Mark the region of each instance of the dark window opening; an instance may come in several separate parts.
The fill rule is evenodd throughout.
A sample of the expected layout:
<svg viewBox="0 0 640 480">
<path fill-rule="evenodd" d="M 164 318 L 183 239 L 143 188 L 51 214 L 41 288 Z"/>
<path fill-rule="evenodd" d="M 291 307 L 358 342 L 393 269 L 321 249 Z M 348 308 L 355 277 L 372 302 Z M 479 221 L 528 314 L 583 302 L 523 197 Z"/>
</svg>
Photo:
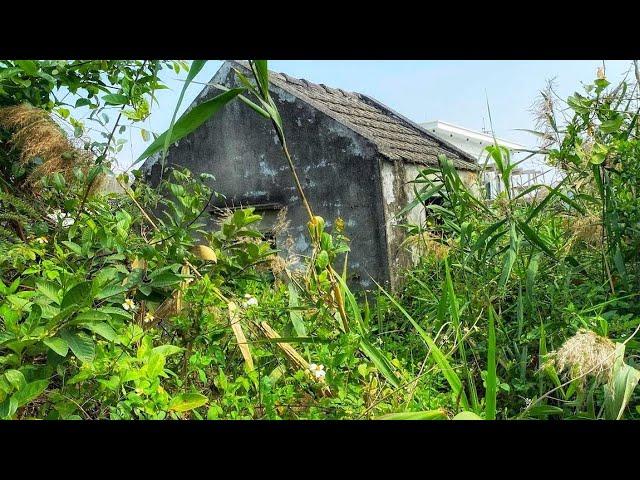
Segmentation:
<svg viewBox="0 0 640 480">
<path fill-rule="evenodd" d="M 428 206 L 435 205 L 441 206 L 444 204 L 444 200 L 441 196 L 434 195 L 427 199 L 422 202 L 424 209 L 426 222 L 427 221 L 433 225 L 441 226 L 444 223 L 441 217 L 433 212 L 433 210 Z"/>
</svg>

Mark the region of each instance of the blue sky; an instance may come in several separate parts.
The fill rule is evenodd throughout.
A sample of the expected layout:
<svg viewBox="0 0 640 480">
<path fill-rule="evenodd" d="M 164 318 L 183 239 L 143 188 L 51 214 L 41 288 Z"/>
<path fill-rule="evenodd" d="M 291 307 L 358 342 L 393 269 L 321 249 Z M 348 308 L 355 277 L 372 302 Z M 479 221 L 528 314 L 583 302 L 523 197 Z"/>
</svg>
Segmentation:
<svg viewBox="0 0 640 480">
<path fill-rule="evenodd" d="M 582 61 L 506 61 L 486 61 L 482 60 L 464 61 L 381 61 L 275 60 L 269 62 L 269 69 L 344 90 L 360 92 L 372 96 L 398 112 L 419 123 L 431 120 L 441 120 L 478 130 L 489 126 L 486 102 L 488 97 L 495 132 L 497 136 L 528 145 L 535 145 L 535 137 L 518 129 L 534 129 L 534 120 L 530 109 L 539 92 L 545 85 L 547 79 L 556 78 L 557 93 L 563 98 L 582 88 L 580 82 L 591 82 L 595 77 L 597 68 L 602 66 L 602 60 Z M 166 69 L 161 76 L 170 89 L 158 92 L 159 107 L 154 105 L 151 116 L 146 122 L 146 129 L 160 133 L 167 129 L 185 77 L 184 71 L 180 76 Z M 131 135 L 129 144 L 121 151 L 117 159 L 120 168 L 127 168 L 147 146 L 135 130 Z M 614 83 L 628 70 L 631 61 L 605 61 L 607 78 Z M 221 65 L 223 61 L 210 61 L 196 78 L 195 82 L 207 82 Z M 184 110 L 204 87 L 200 84 L 192 84 L 187 91 L 180 112 Z"/>
</svg>

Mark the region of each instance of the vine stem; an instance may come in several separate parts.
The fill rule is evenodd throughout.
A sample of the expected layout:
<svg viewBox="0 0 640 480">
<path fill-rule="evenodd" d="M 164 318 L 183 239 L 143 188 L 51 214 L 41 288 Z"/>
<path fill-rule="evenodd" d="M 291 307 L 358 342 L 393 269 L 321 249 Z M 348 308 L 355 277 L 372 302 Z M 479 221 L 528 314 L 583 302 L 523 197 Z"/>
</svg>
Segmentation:
<svg viewBox="0 0 640 480">
<path fill-rule="evenodd" d="M 284 154 L 287 160 L 298 192 L 303 202 L 304 206 L 311 221 L 315 218 L 302 187 L 290 154 L 285 140 L 284 135 L 276 126 L 276 128 L 280 134 L 279 136 Z"/>
<path fill-rule="evenodd" d="M 120 110 L 119 114 L 107 140 L 106 144 L 102 153 L 98 158 L 103 159 L 107 157 L 108 149 L 113 139 L 116 130 L 122 117 L 123 112 L 127 104 L 123 104 Z M 90 191 L 98 176 L 99 175 L 95 175 L 88 184 L 76 215 L 75 220 L 76 222 L 83 210 Z M 147 63 L 147 60 L 144 60 L 141 66 L 138 70 L 129 90 L 129 94 L 131 95 L 138 79 L 139 79 L 140 75 Z"/>
</svg>

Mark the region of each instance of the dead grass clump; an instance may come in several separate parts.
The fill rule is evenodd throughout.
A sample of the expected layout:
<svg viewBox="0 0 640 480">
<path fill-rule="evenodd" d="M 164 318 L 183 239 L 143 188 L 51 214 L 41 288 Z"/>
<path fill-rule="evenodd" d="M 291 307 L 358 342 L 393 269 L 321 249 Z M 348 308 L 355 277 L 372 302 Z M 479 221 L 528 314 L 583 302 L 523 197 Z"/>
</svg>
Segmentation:
<svg viewBox="0 0 640 480">
<path fill-rule="evenodd" d="M 12 132 L 11 142 L 12 148 L 19 152 L 19 160 L 20 164 L 26 164 L 37 158 L 41 159 L 41 163 L 34 168 L 28 176 L 27 181 L 32 186 L 44 176 L 58 172 L 69 178 L 75 166 L 88 166 L 92 159 L 90 153 L 76 147 L 61 128 L 51 117 L 49 113 L 44 110 L 25 104 L 0 108 L 0 126 Z"/>
<path fill-rule="evenodd" d="M 565 372 L 572 379 L 591 377 L 602 380 L 609 380 L 615 360 L 615 345 L 612 341 L 589 330 L 581 329 L 574 336 L 570 338 L 556 351 L 550 357 L 560 372 Z"/>
<path fill-rule="evenodd" d="M 286 206 L 278 211 L 275 222 L 271 229 L 273 235 L 276 236 L 280 235 L 287 231 L 290 225 L 290 221 L 287 218 L 287 214 L 288 210 Z"/>
<path fill-rule="evenodd" d="M 234 213 L 234 210 L 228 207 L 212 207 L 212 211 L 215 215 L 215 221 L 220 228 L 231 219 Z"/>
<path fill-rule="evenodd" d="M 572 244 L 576 241 L 581 241 L 589 245 L 596 247 L 600 247 L 602 244 L 602 233 L 603 235 L 602 223 L 599 216 L 594 213 L 589 213 L 589 214 L 577 217 L 566 218 L 565 225 L 572 238 Z"/>
<path fill-rule="evenodd" d="M 439 261 L 443 260 L 448 256 L 451 246 L 448 245 L 439 241 L 437 237 L 426 231 L 407 237 L 404 241 L 403 244 L 411 249 L 415 253 L 421 256 L 433 256 Z"/>
</svg>

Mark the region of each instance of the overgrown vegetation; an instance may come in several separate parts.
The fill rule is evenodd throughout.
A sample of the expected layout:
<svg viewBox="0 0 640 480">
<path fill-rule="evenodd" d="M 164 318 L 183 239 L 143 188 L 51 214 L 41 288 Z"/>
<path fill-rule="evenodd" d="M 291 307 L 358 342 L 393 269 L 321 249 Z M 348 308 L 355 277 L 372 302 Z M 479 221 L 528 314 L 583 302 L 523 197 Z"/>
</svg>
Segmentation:
<svg viewBox="0 0 640 480">
<path fill-rule="evenodd" d="M 203 215 L 215 193 L 215 178 L 195 177 L 186 170 L 167 169 L 158 187 L 149 185 L 138 173 L 116 177 L 123 193 L 111 194 L 99 188 L 110 173 L 110 159 L 123 144 L 118 135 L 133 127 L 151 141 L 151 135 L 137 126 L 151 111 L 162 67 L 187 71 L 185 62 L 0 61 L 0 418 L 101 419 L 281 419 L 366 418 L 399 419 L 632 418 L 639 415 L 636 388 L 640 373 L 635 367 L 636 333 L 640 325 L 638 252 L 640 231 L 637 81 L 611 86 L 603 75 L 567 101 L 566 120 L 558 120 L 551 90 L 544 93 L 545 153 L 566 175 L 558 186 L 537 185 L 513 194 L 509 178 L 516 165 L 505 148 L 494 146 L 488 149 L 504 183 L 504 193 L 492 202 L 484 199 L 478 186 L 464 184 L 450 162 L 442 156 L 439 168 L 426 169 L 415 182 L 416 200 L 406 208 L 427 208 L 426 224 L 409 226 L 412 247 L 421 250 L 421 262 L 407 273 L 404 290 L 395 296 L 381 288 L 369 298 L 349 290 L 336 256 L 349 250 L 348 233 L 338 220 L 331 232 L 307 201 L 288 152 L 284 127 L 269 93 L 267 61 L 251 61 L 252 79 L 237 73 L 243 87 L 224 92 L 172 121 L 168 131 L 154 138 L 140 160 L 157 153 L 163 161 L 169 144 L 193 131 L 227 102 L 243 101 L 274 125 L 287 164 L 309 215 L 308 234 L 314 249 L 303 270 L 293 270 L 255 227 L 260 218 L 251 208 L 230 211 L 217 222 Z M 102 143 L 83 136 L 89 122 L 104 130 Z M 185 89 L 205 63 L 194 61 L 185 81 Z M 111 110 L 119 112 L 115 123 L 101 116 Z M 84 122 L 73 118 L 83 108 L 90 110 Z"/>
</svg>

